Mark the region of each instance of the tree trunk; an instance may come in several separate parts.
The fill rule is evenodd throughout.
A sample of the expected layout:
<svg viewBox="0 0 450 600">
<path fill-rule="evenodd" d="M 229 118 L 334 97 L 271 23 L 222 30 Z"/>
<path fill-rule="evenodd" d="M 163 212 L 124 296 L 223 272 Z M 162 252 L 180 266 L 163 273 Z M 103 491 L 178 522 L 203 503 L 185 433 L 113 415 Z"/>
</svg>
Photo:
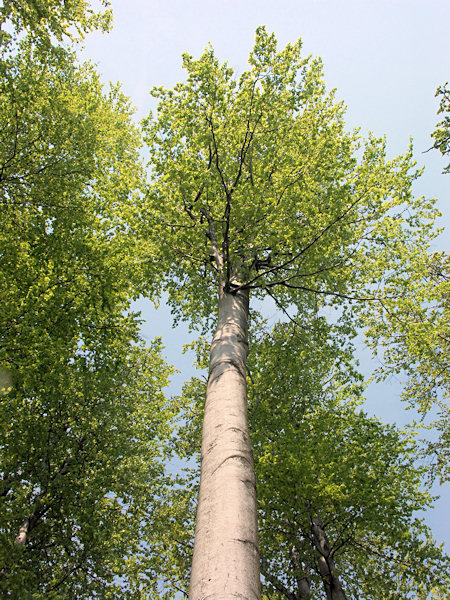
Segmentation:
<svg viewBox="0 0 450 600">
<path fill-rule="evenodd" d="M 219 297 L 218 326 L 211 346 L 209 374 L 202 436 L 201 477 L 189 598 L 193 600 L 260 600 L 259 558 L 257 540 L 257 517 L 256 488 L 252 448 L 248 431 L 246 377 L 246 360 L 248 352 L 248 290 L 241 290 L 234 295 L 221 289 Z"/>
<path fill-rule="evenodd" d="M 31 518 L 26 516 L 14 541 L 14 544 L 18 546 L 25 546 L 28 540 L 28 537 L 31 530 Z"/>
<path fill-rule="evenodd" d="M 293 597 L 299 600 L 310 600 L 311 598 L 310 579 L 307 574 L 310 570 L 301 560 L 300 554 L 295 546 L 291 549 L 291 563 L 293 567 L 297 584 L 297 592 Z"/>
<path fill-rule="evenodd" d="M 25 517 L 23 522 L 13 543 L 18 546 L 24 546 L 27 544 L 29 536 L 39 520 L 46 512 L 50 506 L 42 503 L 42 499 L 48 490 L 48 482 L 39 493 L 34 502 L 34 510 L 32 514 Z M 67 474 L 73 462 L 73 458 L 70 458 L 63 461 L 56 473 L 49 479 L 52 480 L 57 476 Z M 79 449 L 81 449 L 84 436 L 79 443 Z"/>
<path fill-rule="evenodd" d="M 328 540 L 320 517 L 311 519 L 311 529 L 313 536 L 314 544 L 319 554 L 319 559 L 318 561 L 320 574 L 323 582 L 327 598 L 327 600 L 348 600 L 343 590 L 333 558 L 329 548 Z"/>
<path fill-rule="evenodd" d="M 306 577 L 302 579 L 298 579 L 297 582 L 298 596 L 299 600 L 310 600 L 311 597 L 310 580 Z"/>
<path fill-rule="evenodd" d="M 34 529 L 39 520 L 46 511 L 49 508 L 37 501 L 34 506 L 35 506 L 34 511 L 29 515 L 25 517 L 17 535 L 13 543 L 18 546 L 25 546 L 27 543 L 32 530 Z"/>
</svg>

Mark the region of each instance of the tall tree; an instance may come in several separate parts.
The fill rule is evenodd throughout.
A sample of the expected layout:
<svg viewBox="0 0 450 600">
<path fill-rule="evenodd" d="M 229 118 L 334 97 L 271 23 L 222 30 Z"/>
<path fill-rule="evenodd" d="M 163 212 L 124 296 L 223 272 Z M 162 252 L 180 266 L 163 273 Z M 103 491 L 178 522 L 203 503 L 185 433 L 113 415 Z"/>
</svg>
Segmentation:
<svg viewBox="0 0 450 600">
<path fill-rule="evenodd" d="M 170 371 L 161 359 L 159 342 L 145 350 L 138 336 L 139 318 L 130 311 L 134 275 L 139 277 L 134 244 L 127 227 L 127 209 L 139 193 L 141 169 L 139 158 L 140 137 L 132 123 L 129 103 L 117 87 L 105 93 L 92 66 L 80 66 L 71 52 L 33 43 L 27 38 L 21 42 L 17 55 L 3 54 L 0 75 L 0 211 L 2 226 L 0 232 L 0 364 L 8 375 L 10 389 L 0 396 L 0 596 L 18 599 L 138 598 L 138 583 L 133 557 L 142 550 L 141 524 L 151 522 L 151 514 L 163 492 L 165 441 L 170 434 L 170 414 L 161 391 Z"/>
<path fill-rule="evenodd" d="M 260 598 L 255 485 L 251 445 L 247 427 L 246 368 L 249 297 L 272 296 L 284 311 L 293 303 L 303 307 L 330 302 L 337 304 L 376 297 L 367 283 L 375 283 L 390 270 L 377 259 L 378 249 L 393 242 L 393 238 L 405 225 L 416 242 L 429 234 L 422 222 L 434 218 L 433 204 L 412 198 L 410 188 L 413 178 L 411 153 L 387 162 L 383 140 L 371 138 L 363 145 L 356 134 L 345 132 L 344 109 L 325 88 L 320 61 L 302 58 L 300 41 L 277 52 L 275 37 L 259 27 L 249 61 L 251 67 L 236 80 L 229 65 L 220 65 L 211 48 L 198 60 L 183 56 L 188 82 L 177 84 L 173 90 L 155 89 L 152 94 L 160 100 L 156 119 L 149 118 L 144 127 L 151 154 L 152 182 L 148 195 L 148 207 L 139 226 L 142 237 L 150 232 L 161 240 L 159 263 L 165 271 L 165 286 L 175 315 L 189 318 L 194 325 L 216 323 L 211 351 L 202 447 L 202 467 L 190 596 L 192 600 L 203 598 Z M 351 328 L 351 309 L 345 312 Z M 409 215 L 401 212 L 408 206 Z"/>
</svg>

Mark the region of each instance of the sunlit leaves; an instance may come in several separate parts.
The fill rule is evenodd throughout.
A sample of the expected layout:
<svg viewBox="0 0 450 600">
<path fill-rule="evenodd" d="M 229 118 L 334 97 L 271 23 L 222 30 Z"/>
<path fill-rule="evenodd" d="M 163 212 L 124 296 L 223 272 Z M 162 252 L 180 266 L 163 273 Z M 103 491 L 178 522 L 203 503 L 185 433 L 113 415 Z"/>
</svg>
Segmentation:
<svg viewBox="0 0 450 600">
<path fill-rule="evenodd" d="M 364 321 L 368 326 L 368 337 L 370 345 L 382 358 L 383 362 L 374 375 L 380 380 L 394 373 L 399 374 L 406 379 L 402 397 L 424 417 L 432 410 L 437 410 L 437 418 L 433 424 L 439 432 L 439 439 L 430 445 L 430 451 L 436 462 L 436 472 L 443 479 L 448 479 L 449 432 L 450 428 L 447 401 L 449 394 L 449 280 L 449 259 L 445 253 L 428 253 L 426 248 L 416 248 L 405 240 L 398 248 L 401 259 L 386 291 L 386 296 L 381 303 L 364 312 Z M 412 267 L 413 277 L 403 268 L 406 260 Z"/>
<path fill-rule="evenodd" d="M 384 140 L 371 137 L 364 143 L 355 132 L 345 131 L 343 103 L 336 102 L 334 92 L 326 92 L 320 60 L 302 57 L 300 41 L 277 50 L 275 37 L 259 27 L 249 60 L 250 68 L 237 78 L 228 64 L 221 64 L 209 47 L 198 60 L 186 55 L 183 63 L 188 79 L 169 90 L 155 88 L 152 93 L 159 101 L 157 114 L 144 121 L 145 138 L 150 149 L 152 182 L 148 191 L 147 211 L 141 213 L 137 232 L 143 237 L 156 233 L 161 240 L 159 264 L 165 273 L 166 288 L 175 314 L 199 322 L 212 317 L 216 284 L 221 279 L 229 290 L 245 285 L 255 296 L 274 295 L 285 307 L 293 302 L 302 307 L 314 294 L 320 303 L 373 299 L 373 282 L 379 283 L 392 272 L 385 259 L 385 248 L 408 236 L 411 244 L 425 243 L 431 234 L 429 226 L 436 214 L 431 202 L 411 198 L 411 183 L 416 177 L 411 151 L 388 161 Z"/>
<path fill-rule="evenodd" d="M 73 54 L 60 48 L 47 49 L 24 39 L 17 55 L 3 58 L 0 85 L 1 102 L 0 207 L 2 226 L 0 233 L 0 363 L 8 378 L 9 393 L 0 395 L 1 482 L 0 493 L 0 586 L 7 598 L 137 598 L 136 577 L 129 560 L 143 551 L 142 523 L 155 511 L 165 485 L 164 467 L 172 413 L 162 393 L 170 371 L 161 358 L 161 344 L 156 342 L 146 349 L 139 338 L 139 317 L 130 311 L 131 297 L 137 294 L 134 284 L 139 277 L 139 259 L 128 228 L 132 205 L 138 201 L 142 170 L 138 158 L 140 138 L 131 121 L 132 108 L 116 86 L 106 93 L 91 65 L 79 66 Z"/>
<path fill-rule="evenodd" d="M 108 30 L 111 24 L 111 11 L 106 8 L 110 5 L 109 0 L 101 0 L 92 6 L 91 2 L 84 0 L 5 0 L 0 9 L 1 40 L 2 44 L 12 41 L 11 28 L 15 35 L 25 30 L 37 43 L 47 45 L 52 42 L 52 38 L 60 41 L 65 37 L 83 37 L 85 33 L 94 29 Z"/>
<path fill-rule="evenodd" d="M 443 115 L 443 120 L 438 123 L 435 130 L 432 134 L 434 141 L 433 147 L 439 150 L 443 156 L 448 155 L 450 151 L 450 91 L 448 87 L 448 82 L 442 86 L 439 86 L 436 92 L 436 96 L 440 98 L 440 103 L 438 113 Z M 443 173 L 450 173 L 450 164 L 444 168 Z"/>
<path fill-rule="evenodd" d="M 385 425 L 358 410 L 357 406 L 360 392 L 357 377 L 349 371 L 345 363 L 352 356 L 338 344 L 327 344 L 326 325 L 309 321 L 303 315 L 303 323 L 308 324 L 309 337 L 298 325 L 279 325 L 253 348 L 253 360 L 259 367 L 253 371 L 251 386 L 252 403 L 250 417 L 255 452 L 260 514 L 260 545 L 267 592 L 283 591 L 285 599 L 298 592 L 299 579 L 308 578 L 313 596 L 323 597 L 324 591 L 311 526 L 312 519 L 321 518 L 339 578 L 348 597 L 382 598 L 404 596 L 411 592 L 427 599 L 433 587 L 447 588 L 448 559 L 436 545 L 428 529 L 417 517 L 417 512 L 430 506 L 430 495 L 420 487 L 424 471 L 415 462 L 418 452 L 413 435 Z M 333 340 L 332 329 L 329 325 L 328 336 Z"/>
</svg>

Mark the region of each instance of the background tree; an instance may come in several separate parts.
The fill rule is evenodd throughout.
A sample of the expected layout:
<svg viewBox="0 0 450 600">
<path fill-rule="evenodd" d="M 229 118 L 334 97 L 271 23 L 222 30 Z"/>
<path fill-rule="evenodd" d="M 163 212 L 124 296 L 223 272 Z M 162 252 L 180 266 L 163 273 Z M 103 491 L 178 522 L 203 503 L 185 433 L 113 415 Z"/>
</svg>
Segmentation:
<svg viewBox="0 0 450 600">
<path fill-rule="evenodd" d="M 259 598 L 255 492 L 251 445 L 247 431 L 246 390 L 247 323 L 249 294 L 261 298 L 268 293 L 284 311 L 292 304 L 304 308 L 329 302 L 340 305 L 353 300 L 375 300 L 373 286 L 393 272 L 380 260 L 379 249 L 394 243 L 395 235 L 408 235 L 418 245 L 431 235 L 424 223 L 436 216 L 432 203 L 412 199 L 410 186 L 416 175 L 412 170 L 411 153 L 387 162 L 383 140 L 370 139 L 363 145 L 356 134 L 346 132 L 343 119 L 344 109 L 325 89 L 320 61 L 302 58 L 300 41 L 278 52 L 275 38 L 259 27 L 247 70 L 237 81 L 228 65 L 220 65 L 210 48 L 197 60 L 183 56 L 188 79 L 171 90 L 155 89 L 152 94 L 159 99 L 157 119 L 146 120 L 146 139 L 151 152 L 152 178 L 147 209 L 142 215 L 140 236 L 155 235 L 161 240 L 160 264 L 165 274 L 165 286 L 175 315 L 189 318 L 193 324 L 217 322 L 211 353 L 203 438 L 202 467 L 191 589 L 191 598 L 241 594 L 247 598 Z M 349 308 L 342 313 L 351 329 L 352 313 Z"/>
<path fill-rule="evenodd" d="M 73 38 L 75 32 L 81 38 L 89 31 L 96 29 L 107 31 L 111 24 L 112 13 L 107 8 L 111 3 L 107 0 L 101 0 L 100 4 L 105 10 L 96 12 L 92 7 L 90 2 L 85 0 L 5 0 L 0 8 L 0 41 L 3 46 L 14 41 L 19 33 L 25 30 L 38 43 L 47 45 L 52 43 L 52 38 L 59 42 L 65 37 Z"/>
<path fill-rule="evenodd" d="M 134 563 L 136 555 L 143 551 L 141 526 L 153 527 L 152 516 L 158 503 L 154 496 L 162 494 L 164 481 L 164 444 L 171 431 L 167 423 L 167 407 L 161 391 L 167 371 L 160 358 L 158 346 L 146 350 L 138 346 L 130 350 L 129 328 L 122 324 L 120 332 L 99 334 L 97 344 L 91 342 L 84 351 L 73 357 L 72 364 L 60 364 L 58 370 L 41 373 L 39 379 L 31 372 L 24 382 L 19 381 L 2 404 L 2 482 L 0 512 L 2 587 L 4 598 L 91 598 L 95 597 L 132 598 L 137 585 Z"/>
<path fill-rule="evenodd" d="M 130 104 L 117 87 L 105 93 L 92 66 L 78 64 L 74 55 L 60 47 L 52 48 L 23 39 L 16 54 L 3 53 L 0 77 L 0 210 L 2 226 L 0 233 L 0 363 L 12 385 L 0 397 L 0 573 L 1 596 L 8 598 L 140 598 L 135 558 L 143 549 L 141 526 L 161 528 L 151 520 L 164 490 L 164 462 L 171 413 L 161 392 L 171 370 L 162 361 L 159 341 L 144 349 L 138 334 L 139 319 L 130 309 L 134 276 L 140 278 L 135 246 L 127 227 L 130 203 L 139 198 L 142 172 L 139 159 L 140 137 L 132 124 Z"/>
<path fill-rule="evenodd" d="M 287 599 L 322 597 L 329 599 L 406 597 L 411 593 L 420 598 L 429 598 L 433 589 L 447 589 L 448 559 L 436 545 L 429 530 L 416 513 L 430 506 L 431 498 L 422 486 L 425 469 L 417 465 L 418 448 L 412 435 L 381 423 L 356 408 L 360 401 L 360 385 L 345 363 L 350 354 L 341 347 L 323 343 L 323 333 L 327 326 L 322 323 L 318 328 L 310 327 L 308 334 L 291 324 L 277 325 L 270 335 L 265 334 L 254 348 L 255 374 L 253 378 L 251 422 L 256 459 L 259 505 L 262 564 L 267 593 Z M 299 375 L 299 363 L 305 365 L 308 376 Z M 313 347 L 309 344 L 311 330 L 315 332 Z"/>
</svg>

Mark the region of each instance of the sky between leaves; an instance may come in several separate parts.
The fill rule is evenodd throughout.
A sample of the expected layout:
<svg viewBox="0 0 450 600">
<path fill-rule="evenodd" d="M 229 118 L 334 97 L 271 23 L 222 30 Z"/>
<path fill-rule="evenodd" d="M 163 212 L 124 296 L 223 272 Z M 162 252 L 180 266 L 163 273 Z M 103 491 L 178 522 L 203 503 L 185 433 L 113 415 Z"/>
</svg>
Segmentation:
<svg viewBox="0 0 450 600">
<path fill-rule="evenodd" d="M 144 117 L 155 105 L 148 92 L 154 84 L 171 87 L 185 76 L 181 68 L 181 53 L 186 52 L 198 57 L 210 41 L 220 61 L 228 61 L 238 75 L 245 70 L 256 27 L 264 23 L 269 32 L 274 31 L 280 47 L 301 37 L 305 55 L 321 56 L 324 63 L 326 85 L 337 90 L 337 97 L 347 104 L 347 127 L 361 126 L 363 135 L 369 130 L 378 135 L 386 134 L 388 153 L 393 156 L 405 151 L 412 135 L 417 163 L 427 168 L 415 188 L 415 194 L 438 198 L 443 215 L 440 224 L 448 230 L 437 240 L 435 249 L 448 249 L 450 245 L 449 177 L 441 174 L 446 162 L 437 151 L 426 152 L 432 144 L 431 134 L 437 122 L 438 99 L 434 96 L 437 87 L 450 79 L 450 38 L 448 34 L 450 6 L 447 0 L 318 0 L 195 0 L 113 0 L 114 26 L 110 35 L 96 33 L 88 35 L 83 56 L 97 63 L 105 81 L 121 81 L 125 92 L 137 108 L 137 119 Z M 180 347 L 190 339 L 185 327 L 171 328 L 169 311 L 163 306 L 157 315 L 147 302 L 139 302 L 136 307 L 142 310 L 146 322 L 143 332 L 147 340 L 162 334 L 168 358 L 181 372 L 170 389 L 175 393 L 192 373 L 192 356 L 181 356 Z M 405 414 L 398 400 L 400 386 L 397 381 L 369 389 L 367 411 L 402 425 L 412 419 L 411 413 Z M 450 490 L 435 490 L 442 495 L 435 511 L 426 518 L 439 541 L 445 541 L 450 547 L 450 525 L 446 516 L 446 508 L 450 503 Z M 361 351 L 359 358 L 366 372 L 370 369 L 369 352 Z"/>
</svg>

